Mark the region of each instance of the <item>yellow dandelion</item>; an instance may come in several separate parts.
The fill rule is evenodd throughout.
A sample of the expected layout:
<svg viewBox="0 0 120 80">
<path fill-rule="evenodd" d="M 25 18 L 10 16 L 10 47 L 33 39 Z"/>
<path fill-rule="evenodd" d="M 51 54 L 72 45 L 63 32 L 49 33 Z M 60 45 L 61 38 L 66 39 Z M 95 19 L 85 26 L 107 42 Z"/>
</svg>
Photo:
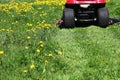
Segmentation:
<svg viewBox="0 0 120 80">
<path fill-rule="evenodd" d="M 5 31 L 4 27 L 3 29 L 0 30 Z"/>
<path fill-rule="evenodd" d="M 44 45 L 42 44 L 39 46 L 44 47 Z"/>
<path fill-rule="evenodd" d="M 54 55 L 51 53 L 47 55 L 50 57 L 52 57 Z"/>
<path fill-rule="evenodd" d="M 107 2 L 110 2 L 110 0 L 107 0 Z"/>
<path fill-rule="evenodd" d="M 28 36 L 27 35 L 27 39 L 30 39 L 32 37 Z"/>
<path fill-rule="evenodd" d="M 60 51 L 57 53 L 60 55 L 64 54 Z"/>
<path fill-rule="evenodd" d="M 29 71 L 27 70 L 23 70 L 24 73 L 27 73 Z"/>
<path fill-rule="evenodd" d="M 41 41 L 40 40 L 40 44 L 43 44 L 45 42 Z"/>
<path fill-rule="evenodd" d="M 25 24 L 29 27 L 32 27 L 32 24 L 30 23 Z"/>
<path fill-rule="evenodd" d="M 42 41 L 39 42 L 40 46 L 40 47 L 44 47 L 44 42 Z"/>
<path fill-rule="evenodd" d="M 25 49 L 29 49 L 29 47 L 27 46 L 25 46 Z"/>
<path fill-rule="evenodd" d="M 3 55 L 4 53 L 5 52 L 1 50 L 0 53 L 0 55 Z"/>
<path fill-rule="evenodd" d="M 34 69 L 35 67 L 34 63 L 33 65 L 32 63 L 30 66 L 30 69 Z"/>
<path fill-rule="evenodd" d="M 39 53 L 40 53 L 40 49 L 37 49 L 36 52 Z"/>
<path fill-rule="evenodd" d="M 18 22 L 19 21 L 15 21 L 16 25 Z"/>
<path fill-rule="evenodd" d="M 48 62 L 48 60 L 45 60 L 46 65 Z"/>
</svg>

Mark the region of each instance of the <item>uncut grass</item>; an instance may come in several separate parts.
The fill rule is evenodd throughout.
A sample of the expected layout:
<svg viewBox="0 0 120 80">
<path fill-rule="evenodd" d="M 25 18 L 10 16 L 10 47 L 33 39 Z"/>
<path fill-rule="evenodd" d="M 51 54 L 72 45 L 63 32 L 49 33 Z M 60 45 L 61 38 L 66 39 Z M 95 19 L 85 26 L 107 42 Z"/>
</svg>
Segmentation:
<svg viewBox="0 0 120 80">
<path fill-rule="evenodd" d="M 54 71 L 56 72 L 56 69 L 58 68 L 59 70 L 59 66 L 55 69 L 55 65 L 57 64 L 53 64 L 51 63 L 56 63 L 57 60 L 58 61 L 58 56 L 59 58 L 58 52 L 62 50 L 61 49 L 55 41 L 52 41 L 52 39 L 56 33 L 56 31 L 54 23 L 56 19 L 54 17 L 57 15 L 53 15 L 55 14 L 50 12 L 56 11 L 58 14 L 57 9 L 61 9 L 62 8 L 54 5 L 50 7 L 46 5 L 32 5 L 32 11 L 31 9 L 26 12 L 25 10 L 21 11 L 17 11 L 16 9 L 10 9 L 10 10 L 5 7 L 3 7 L 4 11 L 1 10 L 0 23 L 0 50 L 4 51 L 4 54 L 0 55 L 0 79 L 5 80 L 17 80 L 15 79 L 22 80 L 30 80 L 37 79 L 41 80 L 42 79 L 46 79 L 47 73 L 50 73 Z M 3 3 L 7 3 L 7 0 L 5 1 L 3 1 Z M 33 65 L 32 69 L 31 66 L 31 65 Z M 49 15 L 47 14 L 52 13 Z M 52 7 L 53 9 L 50 8 Z"/>
</svg>

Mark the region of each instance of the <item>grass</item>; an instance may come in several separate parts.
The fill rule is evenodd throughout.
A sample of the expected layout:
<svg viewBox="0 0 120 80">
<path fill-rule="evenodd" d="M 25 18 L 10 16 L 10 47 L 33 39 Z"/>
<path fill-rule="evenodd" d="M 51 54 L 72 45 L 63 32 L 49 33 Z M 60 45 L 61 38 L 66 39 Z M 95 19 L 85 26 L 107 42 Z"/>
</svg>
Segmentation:
<svg viewBox="0 0 120 80">
<path fill-rule="evenodd" d="M 60 19 L 62 13 L 63 3 L 59 4 L 58 5 L 59 2 L 55 0 L 56 2 L 50 3 L 49 0 L 43 1 L 43 4 L 39 1 L 29 0 L 15 0 L 11 3 L 12 0 L 1 0 L 0 9 L 0 14 L 3 16 L 0 16 L 0 80 L 119 80 L 120 78 L 120 58 L 119 60 L 120 52 L 120 45 L 119 47 L 120 41 L 120 32 L 119 34 L 120 27 L 119 23 L 110 26 L 104 29 L 96 26 L 91 26 L 84 28 L 64 29 L 60 29 L 56 28 L 55 24 L 55 20 Z M 112 17 L 120 17 L 119 12 L 120 7 L 119 6 L 119 0 L 117 1 L 110 0 L 107 5 L 109 9 L 111 18 Z"/>
</svg>

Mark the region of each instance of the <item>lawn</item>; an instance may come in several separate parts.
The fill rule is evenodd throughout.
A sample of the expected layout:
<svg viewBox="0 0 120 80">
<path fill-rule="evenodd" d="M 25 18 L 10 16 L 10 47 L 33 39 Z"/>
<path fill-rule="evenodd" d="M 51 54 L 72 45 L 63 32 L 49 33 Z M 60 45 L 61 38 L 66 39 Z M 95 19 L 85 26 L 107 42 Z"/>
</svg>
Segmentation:
<svg viewBox="0 0 120 80">
<path fill-rule="evenodd" d="M 60 29 L 55 25 L 55 21 L 61 18 L 63 7 L 64 9 L 64 0 L 60 2 L 57 0 L 51 0 L 53 1 L 45 0 L 1 0 L 0 3 L 0 59 L 0 80 L 120 80 L 120 31 L 120 24 L 118 23 L 115 24 L 103 29 L 97 26 L 92 26 L 94 25 L 84 28 L 80 28 L 82 27 L 71 29 Z M 107 0 L 107 6 L 109 10 L 111 18 L 112 17 L 120 17 L 120 9 L 119 4 L 120 6 L 120 0 Z"/>
</svg>

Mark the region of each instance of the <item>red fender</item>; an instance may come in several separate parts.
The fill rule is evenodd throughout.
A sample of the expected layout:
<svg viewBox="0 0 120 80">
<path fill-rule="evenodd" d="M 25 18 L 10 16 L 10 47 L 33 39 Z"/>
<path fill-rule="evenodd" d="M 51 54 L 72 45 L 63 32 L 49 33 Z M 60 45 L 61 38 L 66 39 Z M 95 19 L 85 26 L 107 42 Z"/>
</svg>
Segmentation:
<svg viewBox="0 0 120 80">
<path fill-rule="evenodd" d="M 107 2 L 104 0 L 66 0 L 66 4 L 102 4 L 100 3 L 104 4 Z"/>
</svg>

